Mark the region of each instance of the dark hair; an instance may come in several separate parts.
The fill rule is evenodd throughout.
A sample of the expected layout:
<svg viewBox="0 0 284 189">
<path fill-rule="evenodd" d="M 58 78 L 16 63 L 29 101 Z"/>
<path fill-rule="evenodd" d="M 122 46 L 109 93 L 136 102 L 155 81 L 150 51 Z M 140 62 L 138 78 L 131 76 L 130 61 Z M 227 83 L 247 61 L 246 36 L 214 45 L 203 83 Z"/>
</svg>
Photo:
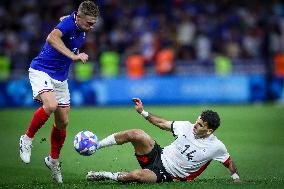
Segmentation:
<svg viewBox="0 0 284 189">
<path fill-rule="evenodd" d="M 201 113 L 201 120 L 202 118 L 203 122 L 207 122 L 208 126 L 208 128 L 213 129 L 214 131 L 219 127 L 220 123 L 220 118 L 217 112 L 215 112 L 211 110 L 206 110 Z"/>
<path fill-rule="evenodd" d="M 99 16 L 99 9 L 97 5 L 92 1 L 87 0 L 87 1 L 82 2 L 79 6 L 78 11 L 79 14 L 88 15 L 88 16 L 97 17 Z"/>
</svg>

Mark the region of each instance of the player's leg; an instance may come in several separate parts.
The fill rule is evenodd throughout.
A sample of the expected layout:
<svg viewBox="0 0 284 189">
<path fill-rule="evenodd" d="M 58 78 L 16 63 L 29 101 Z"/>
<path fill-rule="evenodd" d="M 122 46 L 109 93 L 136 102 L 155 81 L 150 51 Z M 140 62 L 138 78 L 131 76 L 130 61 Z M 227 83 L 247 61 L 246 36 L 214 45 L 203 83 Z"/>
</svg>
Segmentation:
<svg viewBox="0 0 284 189">
<path fill-rule="evenodd" d="M 63 146 L 66 136 L 66 128 L 68 124 L 68 113 L 70 109 L 70 107 L 58 107 L 56 111 L 54 112 L 55 122 L 53 126 L 50 138 L 51 142 L 50 155 L 44 159 L 46 166 L 50 169 L 52 173 L 52 177 L 56 182 L 61 183 L 63 182 L 60 166 L 59 158 L 60 152 Z"/>
<path fill-rule="evenodd" d="M 61 82 L 56 80 L 52 79 L 52 81 L 54 85 L 54 89 L 56 100 L 58 103 L 58 107 L 54 113 L 54 123 L 51 134 L 50 138 L 51 142 L 50 157 L 53 159 L 58 159 L 59 157 L 60 151 L 62 147 L 66 137 L 66 128 L 68 125 L 69 120 L 68 115 L 68 114 L 70 110 L 70 95 L 68 87 L 68 84 L 66 80 Z"/>
<path fill-rule="evenodd" d="M 25 134 L 21 136 L 20 143 L 20 156 L 22 160 L 26 163 L 30 163 L 30 158 L 31 152 L 30 148 L 32 140 L 34 137 L 36 133 L 45 123 L 49 118 L 51 113 L 56 110 L 57 106 L 57 104 L 54 93 L 50 91 L 48 91 L 39 95 L 39 97 L 44 105 L 37 109 L 32 118 L 28 128 Z"/>
<path fill-rule="evenodd" d="M 50 138 L 51 142 L 50 155 L 44 159 L 46 166 L 50 169 L 52 174 L 52 178 L 59 183 L 63 183 L 62 178 L 60 166 L 59 159 L 60 152 L 63 146 L 66 136 L 66 128 L 68 124 L 69 119 L 68 118 L 68 114 L 70 110 L 70 95 L 68 87 L 67 81 L 65 81 L 61 82 L 56 80 L 52 80 L 54 84 L 54 89 L 56 97 L 56 99 L 58 103 L 58 107 L 54 113 L 54 123 L 51 134 Z"/>
<path fill-rule="evenodd" d="M 43 106 L 38 109 L 34 114 L 32 118 L 28 128 L 25 134 L 20 137 L 20 156 L 23 162 L 28 163 L 30 162 L 31 150 L 32 139 L 33 139 L 36 133 L 44 124 L 49 118 L 50 114 L 56 110 L 57 106 L 57 104 L 55 96 L 53 92 L 52 92 L 54 87 L 51 81 L 51 79 L 49 75 L 43 72 L 29 68 L 29 77 L 32 88 L 34 101 L 35 100 L 39 101 L 43 103 Z"/>
<path fill-rule="evenodd" d="M 34 114 L 26 134 L 29 138 L 33 138 L 35 134 L 38 130 L 48 119 L 51 114 L 56 110 L 58 105 L 56 99 L 54 91 L 53 93 L 54 87 L 52 80 L 49 75 L 43 72 L 29 68 L 29 77 L 33 92 L 33 97 L 35 101 L 39 101 L 44 105 L 38 109 Z"/>
<path fill-rule="evenodd" d="M 53 126 L 50 139 L 51 139 L 51 147 L 50 156 L 54 159 L 58 159 L 60 154 L 60 151 L 64 143 L 66 136 L 66 128 L 68 125 L 69 120 L 68 118 L 68 114 L 70 110 L 70 107 L 58 107 L 58 109 L 54 112 L 55 122 Z"/>
<path fill-rule="evenodd" d="M 150 183 L 155 183 L 157 181 L 157 177 L 155 173 L 153 171 L 146 169 L 138 169 L 133 171 L 132 171 L 128 173 L 124 173 L 118 174 L 117 180 L 121 182 L 133 182 Z"/>
<path fill-rule="evenodd" d="M 33 116 L 31 122 L 27 131 L 26 130 L 26 134 L 29 138 L 33 138 L 35 134 L 42 126 L 47 121 L 51 114 L 52 113 L 57 109 L 57 104 L 54 92 L 50 91 L 46 92 L 45 92 L 39 95 L 39 97 L 41 100 L 43 104 L 43 106 L 38 109 Z"/>
<path fill-rule="evenodd" d="M 129 172 L 118 172 L 114 173 L 110 172 L 103 172 L 105 171 L 100 172 L 96 172 L 92 171 L 88 172 L 87 177 L 86 175 L 87 180 L 92 181 L 110 180 L 112 180 L 120 182 L 133 182 L 150 183 L 154 183 L 157 181 L 157 177 L 155 173 L 153 171 L 146 169 L 139 169 Z"/>
<path fill-rule="evenodd" d="M 134 147 L 135 151 L 136 154 L 139 155 L 148 154 L 153 149 L 155 142 L 149 135 L 142 130 L 138 129 L 132 129 L 130 130 L 122 131 L 111 135 L 100 141 L 99 146 L 99 148 L 102 148 L 113 145 L 121 145 L 125 143 L 131 142 Z"/>
</svg>

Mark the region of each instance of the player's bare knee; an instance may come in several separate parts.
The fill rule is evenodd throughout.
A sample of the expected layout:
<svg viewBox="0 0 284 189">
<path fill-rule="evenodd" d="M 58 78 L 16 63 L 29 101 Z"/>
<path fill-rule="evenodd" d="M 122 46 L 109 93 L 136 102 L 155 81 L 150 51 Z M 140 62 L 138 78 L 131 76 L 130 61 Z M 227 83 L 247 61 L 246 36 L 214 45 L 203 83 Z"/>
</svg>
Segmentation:
<svg viewBox="0 0 284 189">
<path fill-rule="evenodd" d="M 130 172 L 128 176 L 129 176 L 130 180 L 140 182 L 143 180 L 143 174 L 140 169 L 138 169 L 133 171 L 131 172 Z"/>
<path fill-rule="evenodd" d="M 128 130 L 126 133 L 127 136 L 126 137 L 131 141 L 140 140 L 140 139 L 145 137 L 146 135 L 146 134 L 143 130 L 139 129 L 131 129 L 133 130 Z"/>
<path fill-rule="evenodd" d="M 56 102 L 50 102 L 45 104 L 44 105 L 46 110 L 50 112 L 50 113 L 55 112 L 58 106 L 58 103 Z"/>
<path fill-rule="evenodd" d="M 57 102 L 56 104 L 52 104 L 49 108 L 51 112 L 52 112 L 56 111 L 57 107 L 58 107 Z"/>
<path fill-rule="evenodd" d="M 69 122 L 69 120 L 67 119 L 65 120 L 63 120 L 61 124 L 62 126 L 62 128 L 66 128 L 68 126 Z"/>
</svg>

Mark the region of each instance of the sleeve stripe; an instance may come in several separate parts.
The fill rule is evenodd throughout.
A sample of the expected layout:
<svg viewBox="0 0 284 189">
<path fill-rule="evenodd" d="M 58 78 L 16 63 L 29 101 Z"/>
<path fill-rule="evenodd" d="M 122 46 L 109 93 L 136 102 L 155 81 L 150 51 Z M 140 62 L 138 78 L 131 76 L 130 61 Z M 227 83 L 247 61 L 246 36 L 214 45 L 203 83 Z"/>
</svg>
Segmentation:
<svg viewBox="0 0 284 189">
<path fill-rule="evenodd" d="M 230 155 L 225 162 L 224 161 L 223 165 L 227 166 L 229 163 L 231 159 Z"/>
<path fill-rule="evenodd" d="M 176 137 L 176 136 L 173 129 L 173 125 L 175 121 L 174 120 L 171 124 L 171 131 L 174 137 Z"/>
</svg>

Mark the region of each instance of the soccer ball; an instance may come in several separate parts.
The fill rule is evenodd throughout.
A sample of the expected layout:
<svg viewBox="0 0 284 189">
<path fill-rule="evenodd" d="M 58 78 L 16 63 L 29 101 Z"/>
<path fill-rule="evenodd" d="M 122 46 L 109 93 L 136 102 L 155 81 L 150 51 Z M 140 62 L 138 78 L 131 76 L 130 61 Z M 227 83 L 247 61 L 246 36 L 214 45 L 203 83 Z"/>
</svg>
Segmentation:
<svg viewBox="0 0 284 189">
<path fill-rule="evenodd" d="M 97 136 L 93 133 L 89 131 L 81 131 L 75 136 L 74 141 L 74 147 L 75 149 L 80 155 L 89 156 L 93 154 L 97 151 L 98 147 L 98 140 Z"/>
</svg>

